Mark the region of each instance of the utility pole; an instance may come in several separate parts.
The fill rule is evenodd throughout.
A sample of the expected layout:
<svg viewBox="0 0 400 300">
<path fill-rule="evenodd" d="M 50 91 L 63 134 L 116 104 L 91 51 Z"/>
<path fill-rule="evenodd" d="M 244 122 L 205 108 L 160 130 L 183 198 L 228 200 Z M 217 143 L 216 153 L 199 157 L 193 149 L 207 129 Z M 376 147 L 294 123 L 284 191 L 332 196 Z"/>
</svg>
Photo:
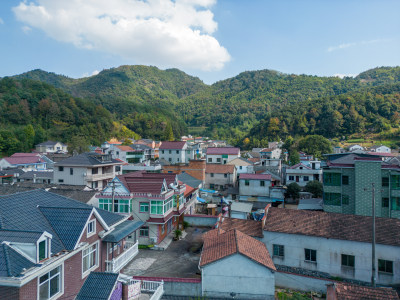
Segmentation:
<svg viewBox="0 0 400 300">
<path fill-rule="evenodd" d="M 375 254 L 376 242 L 375 231 L 376 233 L 375 222 L 375 218 L 376 220 L 375 213 L 375 184 L 373 183 L 371 183 L 372 187 L 371 191 L 372 193 L 372 266 L 371 285 L 372 287 L 376 287 L 375 277 L 376 273 Z M 367 191 L 367 189 L 363 189 L 366 191 Z"/>
</svg>

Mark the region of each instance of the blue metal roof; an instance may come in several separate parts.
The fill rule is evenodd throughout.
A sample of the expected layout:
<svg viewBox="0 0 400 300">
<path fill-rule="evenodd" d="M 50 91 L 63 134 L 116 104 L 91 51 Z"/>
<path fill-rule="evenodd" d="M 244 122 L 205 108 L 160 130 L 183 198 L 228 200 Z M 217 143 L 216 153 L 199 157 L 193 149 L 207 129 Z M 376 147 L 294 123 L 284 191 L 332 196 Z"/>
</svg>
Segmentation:
<svg viewBox="0 0 400 300">
<path fill-rule="evenodd" d="M 127 220 L 116 226 L 112 232 L 104 237 L 102 241 L 106 242 L 117 243 L 144 225 L 145 223 L 141 221 L 133 221 Z"/>
<path fill-rule="evenodd" d="M 84 283 L 80 291 L 74 300 L 109 300 L 110 296 L 113 291 L 118 278 L 119 274 L 114 273 L 100 272 L 91 272 Z"/>
<path fill-rule="evenodd" d="M 0 247 L 0 277 L 17 277 L 21 275 L 21 273 L 24 269 L 28 269 L 36 265 L 26 258 L 17 252 L 9 246 L 3 243 Z"/>
<path fill-rule="evenodd" d="M 202 199 L 204 198 L 197 197 L 197 200 L 202 203 L 206 203 L 206 200 Z"/>
</svg>

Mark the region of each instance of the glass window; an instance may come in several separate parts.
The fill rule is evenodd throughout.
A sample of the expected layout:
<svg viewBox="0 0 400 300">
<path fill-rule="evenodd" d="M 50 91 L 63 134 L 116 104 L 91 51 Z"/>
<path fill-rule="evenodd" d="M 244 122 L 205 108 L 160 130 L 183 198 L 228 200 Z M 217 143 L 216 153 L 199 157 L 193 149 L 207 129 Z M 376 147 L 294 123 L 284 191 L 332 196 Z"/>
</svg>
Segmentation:
<svg viewBox="0 0 400 300">
<path fill-rule="evenodd" d="M 305 249 L 305 260 L 307 261 L 316 262 L 316 250 L 309 249 Z"/>
<path fill-rule="evenodd" d="M 73 175 L 74 171 L 73 173 L 73 168 L 70 168 L 70 175 Z"/>
<path fill-rule="evenodd" d="M 98 168 L 92 168 L 92 174 L 98 174 Z"/>
<path fill-rule="evenodd" d="M 348 185 L 349 183 L 349 176 L 342 176 L 342 184 L 344 185 Z"/>
<path fill-rule="evenodd" d="M 341 257 L 341 264 L 342 266 L 353 267 L 355 266 L 355 256 L 351 255 L 342 254 Z"/>
<path fill-rule="evenodd" d="M 96 224 L 95 222 L 97 221 L 93 220 L 89 222 L 87 228 L 87 233 L 88 235 L 94 233 L 96 229 Z"/>
<path fill-rule="evenodd" d="M 309 176 L 303 176 L 303 181 L 309 181 Z"/>
<path fill-rule="evenodd" d="M 162 154 L 164 154 L 164 150 L 161 150 Z"/>
<path fill-rule="evenodd" d="M 58 169 L 58 171 L 62 172 L 63 170 L 64 172 L 64 167 L 63 166 L 59 166 Z"/>
<path fill-rule="evenodd" d="M 389 207 L 389 198 L 385 197 L 387 198 L 382 198 L 382 207 Z"/>
<path fill-rule="evenodd" d="M 60 183 L 63 183 L 65 181 L 62 179 L 58 179 L 59 184 Z"/>
<path fill-rule="evenodd" d="M 99 199 L 99 208 L 102 209 L 109 211 L 112 211 L 112 199 Z"/>
<path fill-rule="evenodd" d="M 289 180 L 292 181 L 294 180 L 294 176 L 289 176 Z"/>
<path fill-rule="evenodd" d="M 391 188 L 395 189 L 399 189 L 400 187 L 400 175 L 392 175 L 391 178 Z"/>
<path fill-rule="evenodd" d="M 215 187 L 215 185 L 214 184 L 210 184 L 210 189 L 214 189 Z"/>
<path fill-rule="evenodd" d="M 242 166 L 239 166 L 239 169 L 242 170 Z"/>
<path fill-rule="evenodd" d="M 249 186 L 249 180 L 245 180 L 245 186 Z"/>
<path fill-rule="evenodd" d="M 380 272 L 393 273 L 393 261 L 386 260 L 380 259 L 378 259 L 378 271 Z"/>
<path fill-rule="evenodd" d="M 142 213 L 149 212 L 149 203 L 140 203 L 140 212 Z"/>
<path fill-rule="evenodd" d="M 142 227 L 140 230 L 139 235 L 142 237 L 148 237 L 149 235 L 149 228 L 147 227 Z"/>
<path fill-rule="evenodd" d="M 224 174 L 224 178 L 227 178 L 228 176 L 228 174 Z"/>
<path fill-rule="evenodd" d="M 323 200 L 324 198 L 324 203 L 325 205 L 329 205 L 340 206 L 341 204 L 341 194 L 339 193 L 324 193 Z"/>
<path fill-rule="evenodd" d="M 163 201 L 159 201 L 153 200 L 151 202 L 151 214 L 163 214 Z"/>
<path fill-rule="evenodd" d="M 382 186 L 384 187 L 388 187 L 389 185 L 389 178 L 387 177 L 382 177 Z"/>
<path fill-rule="evenodd" d="M 216 160 L 217 162 L 221 162 L 221 158 L 217 158 Z"/>
<path fill-rule="evenodd" d="M 284 257 L 284 245 L 280 245 L 274 244 L 273 247 L 273 256 L 277 256 Z"/>
<path fill-rule="evenodd" d="M 265 186 L 265 181 L 260 181 L 260 186 Z"/>
<path fill-rule="evenodd" d="M 172 154 L 172 152 L 173 151 L 169 150 L 169 154 Z"/>
<path fill-rule="evenodd" d="M 400 197 L 392 197 L 391 200 L 391 209 L 394 210 L 400 210 Z"/>
<path fill-rule="evenodd" d="M 324 185 L 331 186 L 340 186 L 341 184 L 341 174 L 339 173 L 331 173 L 327 172 L 329 173 L 324 173 L 323 176 Z"/>
<path fill-rule="evenodd" d="M 46 300 L 51 298 L 61 292 L 61 266 L 58 267 L 43 275 L 39 278 L 39 299 L 42 300 Z"/>
<path fill-rule="evenodd" d="M 213 177 L 214 177 L 214 173 L 210 173 L 210 176 Z"/>
<path fill-rule="evenodd" d="M 48 252 L 46 248 L 47 248 L 46 245 L 46 240 L 44 240 L 39 243 L 39 261 L 40 261 L 48 257 L 47 254 Z"/>
<path fill-rule="evenodd" d="M 179 154 L 179 150 L 176 150 L 176 154 Z"/>
<path fill-rule="evenodd" d="M 92 268 L 98 264 L 98 247 L 97 243 L 85 249 L 82 254 L 82 273 L 84 273 Z"/>
<path fill-rule="evenodd" d="M 129 213 L 130 201 L 129 199 L 114 199 L 114 212 L 125 213 Z"/>
<path fill-rule="evenodd" d="M 212 162 L 212 158 L 208 158 L 208 162 L 211 163 Z"/>
</svg>

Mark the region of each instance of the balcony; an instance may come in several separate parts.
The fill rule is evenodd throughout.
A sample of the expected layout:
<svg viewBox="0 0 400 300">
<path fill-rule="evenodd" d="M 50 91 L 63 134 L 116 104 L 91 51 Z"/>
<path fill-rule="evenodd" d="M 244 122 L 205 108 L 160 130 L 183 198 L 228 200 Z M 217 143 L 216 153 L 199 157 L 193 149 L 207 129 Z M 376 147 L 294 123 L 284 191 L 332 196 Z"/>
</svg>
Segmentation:
<svg viewBox="0 0 400 300">
<path fill-rule="evenodd" d="M 153 281 L 139 280 L 131 279 L 130 282 L 130 286 L 133 286 L 132 290 L 138 291 L 137 292 L 137 294 L 133 295 L 136 297 L 133 299 L 143 300 L 147 299 L 152 300 L 158 300 L 162 297 L 164 292 L 163 281 L 159 282 L 157 281 Z M 140 286 L 140 290 L 139 292 L 139 288 Z"/>
<path fill-rule="evenodd" d="M 124 252 L 117 257 L 111 260 L 112 261 L 106 260 L 106 268 L 107 272 L 110 272 L 117 273 L 135 257 L 138 253 L 138 241 L 135 243 L 130 242 L 126 241 L 125 244 Z"/>
<path fill-rule="evenodd" d="M 108 179 L 113 179 L 115 175 L 113 172 L 108 172 L 110 173 L 98 174 L 94 174 L 86 175 L 85 177 L 86 181 L 96 181 Z"/>
</svg>

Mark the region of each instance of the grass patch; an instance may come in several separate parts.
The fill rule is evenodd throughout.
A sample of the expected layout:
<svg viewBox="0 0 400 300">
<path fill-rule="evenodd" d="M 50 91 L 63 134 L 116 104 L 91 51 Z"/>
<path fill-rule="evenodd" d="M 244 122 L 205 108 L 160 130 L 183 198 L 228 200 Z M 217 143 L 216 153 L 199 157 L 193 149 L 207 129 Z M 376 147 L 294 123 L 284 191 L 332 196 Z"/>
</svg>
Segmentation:
<svg viewBox="0 0 400 300">
<path fill-rule="evenodd" d="M 138 249 L 149 249 L 154 247 L 154 245 L 143 245 L 139 244 L 138 247 Z"/>
</svg>

